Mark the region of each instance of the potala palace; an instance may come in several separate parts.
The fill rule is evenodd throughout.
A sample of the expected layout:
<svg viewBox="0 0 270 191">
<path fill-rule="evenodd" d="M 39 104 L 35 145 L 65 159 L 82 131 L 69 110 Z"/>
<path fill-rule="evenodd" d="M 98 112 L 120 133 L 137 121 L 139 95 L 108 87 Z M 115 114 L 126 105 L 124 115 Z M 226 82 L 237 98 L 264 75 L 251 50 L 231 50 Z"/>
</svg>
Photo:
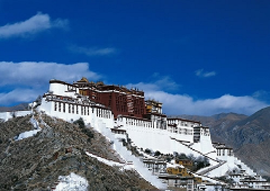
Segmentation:
<svg viewBox="0 0 270 191">
<path fill-rule="evenodd" d="M 71 84 L 58 80 L 50 80 L 49 89 L 43 96 L 40 104 L 36 109 L 40 112 L 71 122 L 82 118 L 86 124 L 101 132 L 110 139 L 117 140 L 124 140 L 130 143 L 141 152 L 146 150 L 155 151 L 166 154 L 182 153 L 196 157 L 203 157 L 207 159 L 210 165 L 192 173 L 184 163 L 188 161 L 164 161 L 150 154 L 144 154 L 144 158 L 139 159 L 143 166 L 148 169 L 152 176 L 156 176 L 158 180 L 167 185 L 168 189 L 177 190 L 208 190 L 222 188 L 227 188 L 225 183 L 216 177 L 226 176 L 234 182 L 230 190 L 239 189 L 270 189 L 270 185 L 240 160 L 234 156 L 233 149 L 223 144 L 212 142 L 209 128 L 197 121 L 193 121 L 180 118 L 171 118 L 162 113 L 162 103 L 152 100 L 145 100 L 144 92 L 136 89 L 129 89 L 123 86 L 107 85 L 102 82 L 90 82 L 85 78 Z M 116 151 L 122 156 L 124 155 L 119 147 L 118 142 L 115 147 Z"/>
</svg>

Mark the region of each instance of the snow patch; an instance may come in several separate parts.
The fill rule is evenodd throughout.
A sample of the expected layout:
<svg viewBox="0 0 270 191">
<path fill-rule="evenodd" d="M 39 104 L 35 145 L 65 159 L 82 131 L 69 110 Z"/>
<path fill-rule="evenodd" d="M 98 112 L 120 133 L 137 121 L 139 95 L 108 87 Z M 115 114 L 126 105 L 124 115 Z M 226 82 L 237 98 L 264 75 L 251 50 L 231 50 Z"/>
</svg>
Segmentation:
<svg viewBox="0 0 270 191">
<path fill-rule="evenodd" d="M 38 123 L 33 116 L 30 120 L 30 121 L 34 127 L 35 129 L 36 130 L 32 130 L 24 132 L 20 134 L 16 137 L 14 139 L 15 141 L 19 141 L 26 138 L 31 137 L 35 135 L 40 131 L 41 131 L 41 129 L 38 124 Z"/>
<path fill-rule="evenodd" d="M 18 141 L 26 138 L 31 137 L 37 134 L 40 130 L 40 129 L 36 130 L 33 130 L 21 133 L 20 135 L 19 133 L 19 136 L 15 138 L 15 141 Z"/>
<path fill-rule="evenodd" d="M 118 166 L 123 167 L 123 169 L 129 170 L 134 169 L 134 166 L 130 164 L 126 163 L 121 163 L 110 160 L 108 160 L 104 158 L 94 155 L 88 152 L 86 152 L 87 155 L 93 158 L 95 158 L 101 162 L 109 166 Z"/>
<path fill-rule="evenodd" d="M 59 176 L 58 180 L 59 182 L 55 189 L 55 191 L 64 191 L 62 190 L 69 191 L 74 191 L 72 190 L 81 191 L 87 191 L 89 186 L 88 181 L 84 178 L 80 176 L 75 174 L 76 173 L 71 173 L 70 175 L 66 176 Z"/>
<path fill-rule="evenodd" d="M 2 119 L 6 122 L 7 121 L 15 116 L 16 117 L 20 117 L 25 116 L 29 114 L 32 114 L 32 111 L 14 111 L 12 112 L 0 112 L 0 119 Z"/>
</svg>

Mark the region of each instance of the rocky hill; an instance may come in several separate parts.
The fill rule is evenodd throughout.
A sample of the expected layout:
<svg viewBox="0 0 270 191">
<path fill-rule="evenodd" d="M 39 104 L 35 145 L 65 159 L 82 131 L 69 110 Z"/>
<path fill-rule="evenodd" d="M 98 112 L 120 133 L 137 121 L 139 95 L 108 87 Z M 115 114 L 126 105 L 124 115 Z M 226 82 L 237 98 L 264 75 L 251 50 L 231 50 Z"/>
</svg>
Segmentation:
<svg viewBox="0 0 270 191">
<path fill-rule="evenodd" d="M 20 133 L 34 129 L 33 125 L 30 121 L 32 116 L 21 117 L 10 119 L 9 121 L 0 123 L 0 190 L 34 190 L 38 191 L 43 190 L 51 190 L 57 185 L 59 176 L 67 176 L 72 172 L 88 180 L 89 185 L 88 190 L 131 190 L 154 190 L 154 187 L 139 176 L 135 170 L 124 170 L 116 166 L 109 166 L 101 162 L 95 158 L 90 157 L 86 155 L 86 151 L 98 156 L 117 162 L 123 162 L 117 153 L 111 148 L 111 144 L 107 139 L 97 132 L 92 129 L 86 128 L 80 123 L 72 124 L 59 119 L 54 118 L 44 115 L 36 115 L 35 119 L 40 122 L 41 129 L 36 135 L 20 140 L 16 139 Z"/>
<path fill-rule="evenodd" d="M 242 115 L 234 113 L 226 113 L 215 115 L 209 117 L 199 116 L 181 116 L 189 119 L 201 121 L 203 125 L 210 127 L 211 134 L 213 142 L 219 142 L 224 143 L 229 146 L 233 147 L 235 151 L 235 155 L 251 167 L 261 174 L 264 175 L 270 176 L 270 149 L 269 147 L 270 143 L 270 106 L 257 112 L 250 116 Z"/>
</svg>

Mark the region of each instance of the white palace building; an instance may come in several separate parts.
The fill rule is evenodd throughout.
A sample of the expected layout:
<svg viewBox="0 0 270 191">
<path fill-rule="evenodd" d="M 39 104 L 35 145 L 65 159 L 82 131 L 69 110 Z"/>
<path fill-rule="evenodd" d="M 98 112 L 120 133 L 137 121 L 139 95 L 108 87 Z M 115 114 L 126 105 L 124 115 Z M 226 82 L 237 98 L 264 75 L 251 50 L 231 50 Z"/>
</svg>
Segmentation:
<svg viewBox="0 0 270 191">
<path fill-rule="evenodd" d="M 108 128 L 119 137 L 128 138 L 139 148 L 148 149 L 155 151 L 159 151 L 164 154 L 177 152 L 180 153 L 192 154 L 195 156 L 204 156 L 208 158 L 212 166 L 217 166 L 217 168 L 208 172 L 211 177 L 211 173 L 216 176 L 224 174 L 229 169 L 234 168 L 238 163 L 247 168 L 245 170 L 254 175 L 254 172 L 234 156 L 232 148 L 219 144 L 213 144 L 211 140 L 211 135 L 208 127 L 203 126 L 200 122 L 177 118 L 169 118 L 162 113 L 162 104 L 158 102 L 151 100 L 144 101 L 145 111 L 141 116 L 132 115 L 129 108 L 129 113 L 125 113 L 125 109 L 122 115 L 120 111 L 116 117 L 112 108 L 104 102 L 99 101 L 107 97 L 117 103 L 118 100 L 112 98 L 121 98 L 123 103 L 127 105 L 133 105 L 133 110 L 137 101 L 145 98 L 142 94 L 138 99 L 137 91 L 128 90 L 125 88 L 116 88 L 120 86 L 112 86 L 90 82 L 84 78 L 72 84 L 57 80 L 51 80 L 48 92 L 44 94 L 40 105 L 37 110 L 44 112 L 49 115 L 63 119 L 71 122 L 80 118 L 92 127 L 97 129 Z M 132 103 L 128 102 L 130 98 L 134 99 Z M 95 100 L 89 97 L 95 95 Z"/>
<path fill-rule="evenodd" d="M 151 149 L 154 151 L 158 150 L 163 153 L 172 153 L 176 151 L 181 152 L 181 148 L 184 147 L 186 152 L 187 149 L 196 156 L 202 153 L 214 159 L 220 158 L 217 154 L 217 150 L 212 143 L 209 128 L 203 126 L 200 122 L 177 118 L 169 118 L 162 113 L 161 103 L 154 101 L 145 101 L 145 107 L 152 109 L 141 117 L 127 114 L 119 114 L 115 116 L 113 111 L 108 107 L 102 103 L 98 103 L 90 99 L 89 96 L 80 94 L 80 88 L 75 84 L 71 84 L 57 80 L 51 80 L 50 83 L 49 91 L 43 95 L 41 104 L 38 109 L 52 116 L 61 118 L 67 121 L 73 121 L 82 118 L 85 122 L 93 127 L 106 127 L 111 129 L 115 132 L 127 134 L 129 137 L 137 147 Z M 107 90 L 107 93 L 114 93 L 125 94 L 125 92 L 121 92 L 113 89 L 111 90 Z M 226 151 L 222 157 L 229 156 Z M 227 151 L 232 149 L 226 147 Z"/>
<path fill-rule="evenodd" d="M 191 154 L 195 157 L 201 156 L 206 157 L 211 165 L 196 172 L 197 176 L 203 176 L 211 178 L 223 176 L 230 171 L 237 169 L 243 174 L 255 177 L 257 176 L 255 172 L 241 161 L 234 156 L 233 149 L 222 144 L 212 143 L 209 127 L 202 126 L 201 122 L 178 118 L 170 118 L 162 113 L 162 103 L 152 100 L 144 100 L 144 92 L 119 86 L 111 85 L 106 85 L 101 82 L 93 83 L 82 77 L 82 79 L 72 84 L 57 80 L 51 80 L 48 91 L 43 96 L 40 105 L 37 106 L 37 110 L 45 113 L 51 116 L 60 118 L 67 121 L 72 122 L 80 118 L 84 120 L 86 124 L 100 131 L 107 129 L 114 136 L 118 139 L 123 139 L 131 141 L 134 146 L 141 150 L 149 149 L 153 151 L 158 151 L 163 154 L 184 153 L 187 155 Z"/>
</svg>

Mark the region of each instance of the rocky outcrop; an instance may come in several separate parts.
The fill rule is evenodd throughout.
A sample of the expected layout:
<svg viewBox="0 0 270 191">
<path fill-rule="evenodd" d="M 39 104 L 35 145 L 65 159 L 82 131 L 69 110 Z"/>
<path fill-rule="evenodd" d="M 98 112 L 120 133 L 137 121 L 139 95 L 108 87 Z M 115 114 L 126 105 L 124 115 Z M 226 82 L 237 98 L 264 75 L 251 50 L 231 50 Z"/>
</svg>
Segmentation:
<svg viewBox="0 0 270 191">
<path fill-rule="evenodd" d="M 121 170 L 117 167 L 108 166 L 94 158 L 89 157 L 84 153 L 87 151 L 104 158 L 118 162 L 122 161 L 118 154 L 110 147 L 111 143 L 103 136 L 92 129 L 85 130 L 77 125 L 68 123 L 62 120 L 43 115 L 35 115 L 35 119 L 43 129 L 33 136 L 19 141 L 15 139 L 18 134 L 33 129 L 33 125 L 29 122 L 31 116 L 10 119 L 9 121 L 0 124 L 0 172 L 0 190 L 52 190 L 58 183 L 57 181 L 59 176 L 66 176 L 73 172 L 87 179 L 89 186 L 88 190 L 150 190 L 155 188 L 143 179 L 134 171 Z"/>
</svg>

